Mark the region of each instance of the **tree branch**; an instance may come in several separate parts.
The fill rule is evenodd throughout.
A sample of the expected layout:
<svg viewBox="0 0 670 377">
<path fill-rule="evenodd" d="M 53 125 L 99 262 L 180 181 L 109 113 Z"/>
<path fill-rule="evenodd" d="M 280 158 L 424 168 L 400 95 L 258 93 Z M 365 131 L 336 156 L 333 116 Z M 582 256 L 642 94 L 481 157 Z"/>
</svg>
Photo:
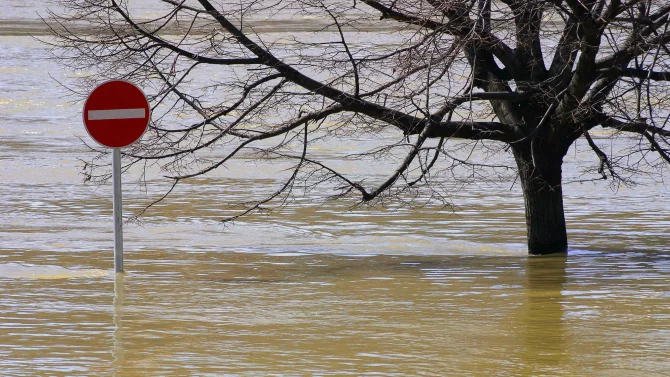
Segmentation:
<svg viewBox="0 0 670 377">
<path fill-rule="evenodd" d="M 662 71 L 662 72 L 643 69 L 633 68 L 627 68 L 611 67 L 609 68 L 602 68 L 597 71 L 599 75 L 610 77 L 626 77 L 637 78 L 645 80 L 647 79 L 655 81 L 670 81 L 670 71 Z"/>
<path fill-rule="evenodd" d="M 660 135 L 664 137 L 670 137 L 670 130 L 650 125 L 643 121 L 623 122 L 612 117 L 604 115 L 601 115 L 599 121 L 595 124 L 599 124 L 605 128 L 612 128 L 620 131 L 640 134 L 644 134 L 645 132 L 649 132 Z"/>
<path fill-rule="evenodd" d="M 467 16 L 458 15 L 454 13 L 446 13 L 445 15 L 450 18 L 450 22 L 445 24 L 405 14 L 392 9 L 375 0 L 362 0 L 363 3 L 379 11 L 382 15 L 382 19 L 389 18 L 401 22 L 419 26 L 434 30 L 443 31 L 457 37 L 475 41 L 483 47 L 489 49 L 502 63 L 507 68 L 512 72 L 518 72 L 515 53 L 510 47 L 497 37 L 485 29 L 479 30 L 475 30 L 477 24 Z"/>
<path fill-rule="evenodd" d="M 614 170 L 612 165 L 606 153 L 601 150 L 595 143 L 587 130 L 583 130 L 583 134 L 585 137 L 589 145 L 598 157 L 600 161 L 600 165 L 598 169 L 598 173 L 604 178 L 602 179 L 607 179 L 607 176 L 604 170 L 606 166 L 611 176 L 616 179 L 623 180 Z"/>
<path fill-rule="evenodd" d="M 132 20 L 120 7 L 115 0 L 112 0 L 112 4 L 117 13 L 119 13 L 130 26 L 146 38 L 155 42 L 155 46 L 166 48 L 180 55 L 195 61 L 203 63 L 219 65 L 243 65 L 262 64 L 261 60 L 257 58 L 212 58 L 193 53 L 180 48 L 176 45 L 168 42 L 156 36 L 154 31 L 150 32 L 145 30 Z M 148 46 L 144 50 L 152 48 L 152 46 Z"/>
<path fill-rule="evenodd" d="M 290 123 L 284 125 L 275 130 L 251 137 L 245 140 L 230 153 L 227 156 L 216 163 L 206 168 L 194 173 L 178 176 L 172 176 L 167 178 L 176 179 L 185 179 L 201 175 L 211 171 L 221 166 L 246 146 L 256 141 L 266 139 L 284 134 L 296 128 L 304 125 L 311 121 L 318 120 L 325 118 L 328 116 L 342 111 L 342 105 L 336 105 L 326 109 L 308 114 Z"/>
</svg>

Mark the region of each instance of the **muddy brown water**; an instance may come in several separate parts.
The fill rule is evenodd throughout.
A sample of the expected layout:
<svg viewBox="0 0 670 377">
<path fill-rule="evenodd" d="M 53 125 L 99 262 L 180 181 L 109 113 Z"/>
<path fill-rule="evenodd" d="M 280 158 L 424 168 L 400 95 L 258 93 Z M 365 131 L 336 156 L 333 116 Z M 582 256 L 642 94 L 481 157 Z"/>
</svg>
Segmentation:
<svg viewBox="0 0 670 377">
<path fill-rule="evenodd" d="M 670 235 L 670 194 L 661 182 L 642 179 L 641 185 L 612 192 L 606 185 L 571 183 L 564 189 L 571 250 L 569 257 L 527 258 L 524 248 L 525 234 L 521 190 L 510 182 L 467 185 L 449 193 L 456 208 L 350 208 L 350 203 L 320 201 L 315 193 L 281 212 L 242 219 L 229 228 L 219 222 L 232 203 L 259 196 L 279 183 L 276 167 L 240 162 L 229 170 L 181 185 L 170 199 L 147 212 L 141 224 L 126 224 L 126 275 L 112 274 L 111 186 L 84 185 L 78 159 L 90 157 L 79 138 L 85 136 L 79 113 L 81 104 L 68 104 L 65 91 L 48 78 L 65 74 L 45 59 L 46 47 L 26 36 L 1 36 L 0 57 L 0 235 L 0 375 L 7 376 L 446 376 L 555 376 L 670 376 Z M 126 212 L 135 212 L 169 188 L 169 182 L 151 178 L 144 186 L 129 176 L 124 182 Z M 324 158 L 336 163 L 342 155 L 377 140 L 322 145 Z M 566 173 L 576 177 L 581 168 L 594 162 L 592 155 L 578 151 L 566 157 Z M 384 163 L 371 178 L 384 178 Z"/>
</svg>

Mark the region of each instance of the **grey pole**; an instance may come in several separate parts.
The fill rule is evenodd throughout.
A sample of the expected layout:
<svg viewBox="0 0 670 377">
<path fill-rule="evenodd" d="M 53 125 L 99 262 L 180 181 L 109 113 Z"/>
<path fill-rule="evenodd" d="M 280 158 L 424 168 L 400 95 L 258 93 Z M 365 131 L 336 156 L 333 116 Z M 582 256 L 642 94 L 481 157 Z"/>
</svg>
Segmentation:
<svg viewBox="0 0 670 377">
<path fill-rule="evenodd" d="M 116 273 L 114 283 L 113 314 L 113 322 L 114 326 L 113 335 L 113 345 L 112 352 L 113 364 L 115 371 L 120 370 L 124 364 L 125 356 L 123 340 L 124 331 L 123 313 L 125 297 L 124 294 L 124 274 L 117 274 Z"/>
<path fill-rule="evenodd" d="M 122 218 L 122 202 L 121 179 L 121 163 L 120 148 L 113 148 L 112 174 L 113 176 L 113 205 L 114 227 L 114 264 L 116 273 L 123 272 L 123 241 Z"/>
</svg>

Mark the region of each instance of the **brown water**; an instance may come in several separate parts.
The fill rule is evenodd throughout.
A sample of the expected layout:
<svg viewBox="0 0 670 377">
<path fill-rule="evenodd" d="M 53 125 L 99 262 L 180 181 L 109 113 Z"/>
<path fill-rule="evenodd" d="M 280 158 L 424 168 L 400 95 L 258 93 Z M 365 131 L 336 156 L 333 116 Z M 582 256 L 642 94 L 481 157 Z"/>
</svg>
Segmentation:
<svg viewBox="0 0 670 377">
<path fill-rule="evenodd" d="M 569 258 L 526 258 L 522 199 L 518 185 L 504 181 L 452 187 L 449 194 L 455 208 L 350 208 L 350 202 L 322 202 L 322 192 L 312 192 L 278 213 L 245 218 L 225 229 L 219 222 L 234 203 L 260 197 L 280 184 L 282 165 L 257 165 L 241 160 L 229 169 L 180 185 L 170 199 L 148 210 L 141 224 L 126 224 L 126 275 L 114 276 L 112 269 L 111 187 L 83 184 L 78 160 L 92 157 L 79 138 L 86 135 L 80 120 L 81 103 L 69 104 L 67 94 L 48 75 L 61 80 L 66 74 L 46 58 L 46 48 L 28 37 L 0 36 L 0 236 L 0 376 L 323 376 L 327 375 L 410 376 L 488 376 L 493 375 L 670 376 L 670 214 L 670 193 L 660 180 L 641 176 L 640 185 L 612 192 L 605 184 L 565 184 L 565 200 L 571 250 Z M 170 185 L 157 175 L 139 183 L 136 174 L 127 174 L 123 185 L 127 215 L 158 198 Z M 385 141 L 368 139 L 326 143 L 311 152 L 335 165 L 347 154 Z M 566 180 L 579 179 L 581 170 L 597 160 L 580 148 L 566 157 Z M 382 180 L 390 165 L 379 161 L 368 178 Z M 14 9 L 20 17 L 30 13 L 26 7 Z M 356 173 L 356 162 L 349 161 L 346 169 Z"/>
<path fill-rule="evenodd" d="M 5 376 L 35 376 L 110 375 L 119 376 L 176 375 L 249 376 L 358 375 L 391 376 L 590 375 L 603 376 L 663 376 L 670 368 L 670 295 L 668 291 L 670 258 L 653 254 L 587 254 L 565 258 L 540 258 L 477 256 L 379 256 L 355 257 L 332 254 L 134 251 L 127 254 L 130 273 L 114 277 L 100 253 L 81 252 L 70 256 L 29 251 L 12 253 L 1 267 L 0 334 L 0 368 Z"/>
</svg>

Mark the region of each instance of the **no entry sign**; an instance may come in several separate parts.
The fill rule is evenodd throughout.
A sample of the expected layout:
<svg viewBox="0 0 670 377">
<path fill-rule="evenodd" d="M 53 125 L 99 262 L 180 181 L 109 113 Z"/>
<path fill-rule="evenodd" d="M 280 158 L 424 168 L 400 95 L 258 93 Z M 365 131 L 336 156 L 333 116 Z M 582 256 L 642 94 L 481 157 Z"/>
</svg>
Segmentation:
<svg viewBox="0 0 670 377">
<path fill-rule="evenodd" d="M 83 119 L 87 132 L 98 143 L 112 149 L 113 205 L 114 227 L 114 264 L 116 272 L 123 272 L 123 244 L 122 211 L 121 168 L 121 157 L 120 148 L 127 146 L 139 140 L 146 130 L 150 117 L 149 104 L 143 92 L 133 84 L 120 80 L 104 82 L 92 91 L 84 104 Z"/>
<path fill-rule="evenodd" d="M 90 94 L 84 105 L 83 117 L 84 123 L 89 134 L 97 143 L 110 148 L 119 148 L 127 146 L 139 140 L 146 130 L 150 117 L 149 105 L 145 95 L 139 88 L 128 82 L 120 80 L 115 80 L 103 83 L 94 89 Z"/>
</svg>

